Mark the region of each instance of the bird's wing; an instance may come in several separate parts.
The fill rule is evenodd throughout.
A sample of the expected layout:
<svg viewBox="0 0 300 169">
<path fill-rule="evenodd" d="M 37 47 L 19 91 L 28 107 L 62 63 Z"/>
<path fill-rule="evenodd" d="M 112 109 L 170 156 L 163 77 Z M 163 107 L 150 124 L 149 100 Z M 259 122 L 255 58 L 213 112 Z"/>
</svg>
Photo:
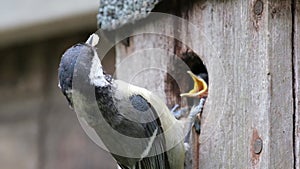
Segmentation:
<svg viewBox="0 0 300 169">
<path fill-rule="evenodd" d="M 137 137 L 142 137 L 147 138 L 148 141 L 142 145 L 143 152 L 141 152 L 140 157 L 135 166 L 135 169 L 183 169 L 184 151 L 183 146 L 178 146 L 182 152 L 175 152 L 177 155 L 173 155 L 174 152 L 170 153 L 175 147 L 180 144 L 178 137 L 180 132 L 179 128 L 183 126 L 177 126 L 177 121 L 169 111 L 169 110 L 163 101 L 148 90 L 135 86 L 130 85 L 122 81 L 116 80 L 117 88 L 115 95 L 115 97 L 118 101 L 118 109 L 125 120 L 122 120 L 129 126 L 133 125 L 138 127 L 140 133 L 133 134 L 137 131 L 131 131 L 132 136 L 137 135 Z M 174 159 L 169 159 L 169 154 Z M 179 155 L 183 152 L 183 156 Z M 172 161 L 172 164 L 169 162 Z"/>
<path fill-rule="evenodd" d="M 164 144 L 161 145 L 165 147 L 157 147 L 160 145 L 155 143 L 153 150 L 158 152 L 163 149 L 164 154 L 159 154 L 159 156 L 154 156 L 147 159 L 143 159 L 142 163 L 147 164 L 149 160 L 158 161 L 168 161 L 168 164 L 155 164 L 154 168 L 166 168 L 168 167 L 174 169 L 183 169 L 184 165 L 184 155 L 185 153 L 183 143 L 183 139 L 184 135 L 183 128 L 182 124 L 174 118 L 165 104 L 163 100 L 162 100 L 151 92 L 142 88 L 134 88 L 135 92 L 139 93 L 151 105 L 151 109 L 154 113 L 158 120 L 152 122 L 147 126 L 160 126 L 159 129 L 158 134 L 162 134 L 160 135 L 164 137 L 157 137 L 159 142 Z M 145 130 L 150 132 L 151 130 Z"/>
<path fill-rule="evenodd" d="M 119 163 L 118 164 L 119 168 L 117 169 L 121 168 L 122 169 L 131 169 L 127 167 L 126 166 Z"/>
<path fill-rule="evenodd" d="M 168 158 L 166 151 L 166 144 L 165 139 L 163 133 L 164 132 L 162 126 L 160 119 L 157 112 L 150 102 L 143 97 L 142 95 L 138 94 L 134 94 L 130 96 L 130 101 L 133 108 L 139 111 L 146 111 L 149 122 L 143 123 L 141 124 L 144 128 L 144 133 L 146 138 L 149 138 L 149 142 L 145 150 L 142 155 L 142 159 L 136 164 L 136 169 L 154 169 L 158 168 L 163 169 L 170 169 Z"/>
</svg>

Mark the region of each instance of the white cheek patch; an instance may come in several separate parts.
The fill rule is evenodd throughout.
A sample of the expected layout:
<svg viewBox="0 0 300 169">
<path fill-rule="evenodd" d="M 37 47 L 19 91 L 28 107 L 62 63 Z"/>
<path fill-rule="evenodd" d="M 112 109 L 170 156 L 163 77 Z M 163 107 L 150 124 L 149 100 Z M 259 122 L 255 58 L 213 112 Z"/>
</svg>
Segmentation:
<svg viewBox="0 0 300 169">
<path fill-rule="evenodd" d="M 105 78 L 105 74 L 104 76 L 103 71 L 101 63 L 96 51 L 94 51 L 95 55 L 93 57 L 90 71 L 89 76 L 90 82 L 92 85 L 99 86 L 105 86 L 109 84 L 106 80 Z"/>
</svg>

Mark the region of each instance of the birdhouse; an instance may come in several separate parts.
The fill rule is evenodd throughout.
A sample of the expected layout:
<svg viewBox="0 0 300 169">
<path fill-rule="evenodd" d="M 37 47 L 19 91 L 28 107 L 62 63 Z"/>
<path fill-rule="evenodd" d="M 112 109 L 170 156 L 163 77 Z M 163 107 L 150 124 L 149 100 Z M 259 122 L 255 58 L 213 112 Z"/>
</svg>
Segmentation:
<svg viewBox="0 0 300 169">
<path fill-rule="evenodd" d="M 134 22 L 139 26 L 129 29 L 130 36 L 123 36 L 120 40 L 126 39 L 126 43 L 117 43 L 116 48 L 116 76 L 148 89 L 162 97 L 170 108 L 176 104 L 183 106 L 190 104 L 188 99 L 180 97 L 180 93 L 189 91 L 192 82 L 186 71 L 190 70 L 199 73 L 207 71 L 209 78 L 208 98 L 205 105 L 202 120 L 202 128 L 200 137 L 199 160 L 200 169 L 214 168 L 299 168 L 300 164 L 299 113 L 299 61 L 300 38 L 299 34 L 300 24 L 300 5 L 299 1 L 286 0 L 282 1 L 258 0 L 233 0 L 229 1 L 205 1 L 187 2 L 175 1 L 171 3 L 164 0 L 155 7 L 155 11 L 164 12 L 169 14 L 156 13 L 148 15 L 144 19 Z"/>
</svg>

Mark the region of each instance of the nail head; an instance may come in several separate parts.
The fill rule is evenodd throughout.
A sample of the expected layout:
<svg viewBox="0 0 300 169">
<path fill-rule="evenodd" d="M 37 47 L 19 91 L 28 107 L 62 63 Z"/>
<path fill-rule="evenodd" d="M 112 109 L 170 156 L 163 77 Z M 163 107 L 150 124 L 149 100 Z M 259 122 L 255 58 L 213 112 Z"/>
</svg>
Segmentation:
<svg viewBox="0 0 300 169">
<path fill-rule="evenodd" d="M 263 143 L 262 139 L 259 138 L 255 140 L 254 147 L 254 153 L 256 154 L 260 154 L 262 150 L 263 144 Z"/>
</svg>

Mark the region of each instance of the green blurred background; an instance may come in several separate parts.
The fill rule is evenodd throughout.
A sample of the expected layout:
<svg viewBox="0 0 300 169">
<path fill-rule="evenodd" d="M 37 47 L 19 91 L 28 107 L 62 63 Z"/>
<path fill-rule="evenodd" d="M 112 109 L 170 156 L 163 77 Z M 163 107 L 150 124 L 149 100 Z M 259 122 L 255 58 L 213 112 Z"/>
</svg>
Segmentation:
<svg viewBox="0 0 300 169">
<path fill-rule="evenodd" d="M 87 1 L 77 0 L 63 0 L 65 1 L 53 0 L 49 1 L 43 0 L 7 0 L 1 2 L 0 9 L 0 105 L 0 166 L 4 169 L 111 169 L 117 168 L 111 156 L 93 143 L 84 132 L 79 123 L 74 112 L 69 109 L 66 100 L 60 92 L 57 86 L 57 71 L 61 55 L 69 47 L 79 42 L 85 41 L 89 35 L 97 30 L 96 19 L 98 0 L 91 0 Z M 111 74 L 114 70 L 114 53 L 111 53 L 103 62 L 105 68 Z"/>
</svg>

